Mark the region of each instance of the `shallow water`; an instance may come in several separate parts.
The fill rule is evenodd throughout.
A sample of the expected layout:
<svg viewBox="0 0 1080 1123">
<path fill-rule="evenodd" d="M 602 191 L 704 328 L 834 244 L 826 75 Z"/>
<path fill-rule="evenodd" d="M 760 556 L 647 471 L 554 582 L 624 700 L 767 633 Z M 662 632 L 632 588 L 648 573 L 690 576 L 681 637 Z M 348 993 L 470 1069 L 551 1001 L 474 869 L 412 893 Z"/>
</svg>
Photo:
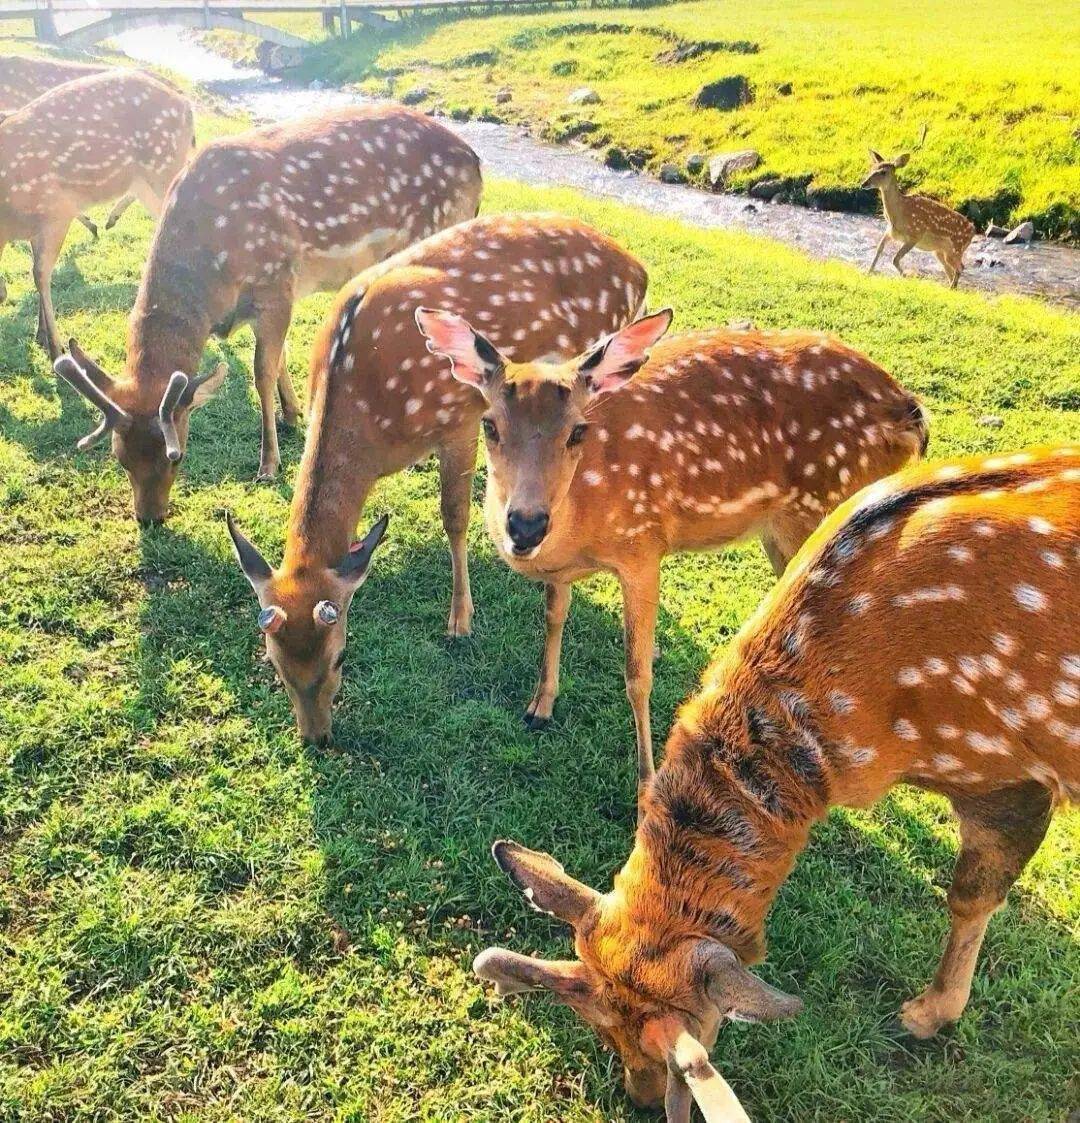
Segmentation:
<svg viewBox="0 0 1080 1123">
<path fill-rule="evenodd" d="M 535 185 L 570 187 L 594 196 L 613 199 L 704 228 L 733 228 L 773 238 L 821 259 L 837 259 L 858 265 L 868 265 L 884 226 L 880 218 L 753 201 L 743 196 L 715 195 L 690 186 L 664 184 L 647 175 L 609 170 L 584 151 L 541 143 L 513 125 L 444 122 L 470 142 L 491 174 Z M 353 90 L 304 88 L 235 64 L 205 49 L 194 38 L 162 35 L 159 29 L 126 33 L 116 41 L 121 50 L 139 61 L 172 69 L 262 121 L 277 121 L 368 100 Z M 1080 309 L 1080 250 L 1056 243 L 1036 243 L 1030 246 L 1005 246 L 1000 240 L 977 237 L 966 254 L 967 267 L 959 286 L 995 293 L 1018 293 L 1037 296 L 1072 309 Z M 933 256 L 915 251 L 904 260 L 906 272 L 943 279 L 943 272 Z M 888 254 L 882 272 L 893 273 Z"/>
</svg>

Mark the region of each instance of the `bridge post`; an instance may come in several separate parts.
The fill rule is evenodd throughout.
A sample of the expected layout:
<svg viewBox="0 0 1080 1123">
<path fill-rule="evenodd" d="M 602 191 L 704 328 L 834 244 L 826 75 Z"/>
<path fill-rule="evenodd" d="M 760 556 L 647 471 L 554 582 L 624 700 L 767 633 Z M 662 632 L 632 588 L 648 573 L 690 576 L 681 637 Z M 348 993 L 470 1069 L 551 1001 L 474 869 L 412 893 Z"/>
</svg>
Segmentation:
<svg viewBox="0 0 1080 1123">
<path fill-rule="evenodd" d="M 350 37 L 351 30 L 350 25 L 350 18 L 347 6 L 346 0 L 340 0 L 340 6 L 339 15 L 342 37 L 346 39 Z"/>
<path fill-rule="evenodd" d="M 33 24 L 35 37 L 45 42 L 54 43 L 59 42 L 59 35 L 56 27 L 54 14 L 52 6 L 52 0 L 48 0 L 47 7 L 34 9 L 33 18 Z"/>
<path fill-rule="evenodd" d="M 209 30 L 211 27 L 209 0 L 203 0 L 203 25 L 205 29 Z"/>
</svg>

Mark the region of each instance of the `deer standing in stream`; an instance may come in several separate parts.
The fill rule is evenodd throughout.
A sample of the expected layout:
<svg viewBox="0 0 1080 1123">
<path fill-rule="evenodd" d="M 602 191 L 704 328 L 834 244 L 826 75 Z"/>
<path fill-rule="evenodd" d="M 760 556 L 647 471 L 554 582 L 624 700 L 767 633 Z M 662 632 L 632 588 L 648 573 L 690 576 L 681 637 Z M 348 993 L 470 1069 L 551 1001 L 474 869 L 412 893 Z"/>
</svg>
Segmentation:
<svg viewBox="0 0 1080 1123">
<path fill-rule="evenodd" d="M 451 636 L 469 635 L 473 615 L 466 542 L 479 423 L 486 402 L 473 386 L 461 384 L 426 348 L 413 319 L 419 305 L 451 303 L 490 332 L 502 353 L 523 361 L 540 356 L 573 354 L 629 321 L 643 304 L 648 276 L 637 260 L 599 232 L 571 218 L 526 215 L 479 218 L 435 236 L 355 279 L 339 296 L 312 354 L 309 432 L 296 484 L 282 566 L 274 571 L 230 519 L 229 528 L 239 561 L 258 598 L 268 654 L 291 697 L 301 735 L 317 744 L 330 738 L 332 702 L 340 687 L 347 611 L 386 525 L 381 521 L 356 549 L 349 548 L 364 502 L 375 482 L 435 452 L 439 455 L 442 519 L 450 544 L 454 586 L 448 628 Z"/>
<path fill-rule="evenodd" d="M 360 271 L 431 233 L 476 215 L 482 187 L 478 159 L 470 147 L 444 126 L 414 111 L 394 106 L 344 109 L 222 138 L 205 146 L 175 183 L 157 231 L 129 325 L 125 376 L 114 381 L 71 340 L 71 355 L 56 369 L 103 411 L 103 423 L 79 445 L 83 448 L 111 432 L 113 449 L 132 481 L 136 518 L 145 523 L 162 521 L 187 441 L 190 414 L 219 388 L 225 369 L 201 378 L 195 376 L 211 331 L 224 336 L 244 322 L 253 322 L 255 340 L 254 372 L 262 425 L 259 479 L 275 477 L 280 461 L 275 415 L 275 389 L 280 397 L 285 425 L 296 425 L 301 410 L 285 363 L 285 341 L 295 301 L 311 292 L 336 289 Z"/>
<path fill-rule="evenodd" d="M 696 1098 L 708 1123 L 746 1120 L 746 1114 L 708 1058 L 724 1019 L 759 1021 L 795 1015 L 802 1003 L 762 982 L 746 968 L 765 957 L 765 917 L 811 831 L 833 806 L 867 807 L 900 782 L 944 794 L 960 819 L 960 850 L 948 899 L 952 927 L 936 976 L 900 1013 L 906 1029 L 925 1038 L 962 1015 L 989 919 L 1042 841 L 1055 806 L 1080 794 L 1080 445 L 920 465 L 865 489 L 833 514 L 798 554 L 784 576 L 678 713 L 660 769 L 646 790 L 633 852 L 606 895 L 572 879 L 554 859 L 509 842 L 496 842 L 493 857 L 534 906 L 573 926 L 578 960 L 549 962 L 495 947 L 481 953 L 473 969 L 502 995 L 542 989 L 573 1008 L 621 1055 L 629 1096 L 642 1106 L 666 1105 L 668 1123 L 687 1123 Z"/>
<path fill-rule="evenodd" d="M 901 243 L 893 259 L 894 268 L 903 276 L 901 261 L 914 248 L 932 251 L 943 267 L 952 288 L 956 288 L 963 268 L 963 256 L 975 235 L 975 227 L 969 220 L 944 204 L 925 196 L 904 194 L 896 178 L 896 171 L 909 163 L 911 153 L 904 152 L 889 160 L 871 148 L 871 170 L 862 184 L 862 188 L 876 188 L 881 195 L 888 227 L 879 242 L 868 272 L 873 273 L 889 238 Z M 925 142 L 926 132 L 925 126 L 915 151 Z"/>
<path fill-rule="evenodd" d="M 168 186 L 190 154 L 194 140 L 192 107 L 187 99 L 165 84 L 138 71 L 110 70 L 62 84 L 0 121 L 0 254 L 8 240 L 30 240 L 39 306 L 37 339 L 54 360 L 62 352 L 51 296 L 52 272 L 70 225 L 86 208 L 132 194 L 156 216 Z"/>
<path fill-rule="evenodd" d="M 905 465 L 924 451 L 928 437 L 923 409 L 886 372 L 850 347 L 817 333 L 714 330 L 689 332 L 659 343 L 672 318 L 668 311 L 642 318 L 571 360 L 553 364 L 514 362 L 456 313 L 421 310 L 416 318 L 433 351 L 450 359 L 456 379 L 479 390 L 488 406 L 483 420 L 489 469 L 485 511 L 488 530 L 502 558 L 511 568 L 546 585 L 546 635 L 539 679 L 526 713 L 526 724 L 539 729 L 550 720 L 558 690 L 562 633 L 570 605 L 572 583 L 601 569 L 615 574 L 622 589 L 625 624 L 625 682 L 635 722 L 639 792 L 654 774 L 649 705 L 661 559 L 672 551 L 712 549 L 758 534 L 777 575 L 827 512 L 862 486 Z"/>
</svg>

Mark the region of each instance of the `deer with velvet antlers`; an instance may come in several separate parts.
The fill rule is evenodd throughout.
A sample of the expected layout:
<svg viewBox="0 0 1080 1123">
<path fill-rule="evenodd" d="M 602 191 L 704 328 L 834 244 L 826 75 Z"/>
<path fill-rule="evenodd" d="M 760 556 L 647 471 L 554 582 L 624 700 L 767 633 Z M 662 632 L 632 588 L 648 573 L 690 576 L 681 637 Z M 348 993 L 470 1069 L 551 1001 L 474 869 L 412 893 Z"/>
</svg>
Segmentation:
<svg viewBox="0 0 1080 1123">
<path fill-rule="evenodd" d="M 450 358 L 456 379 L 479 390 L 488 407 L 482 419 L 489 470 L 486 504 L 487 528 L 501 556 L 514 570 L 546 584 L 546 637 L 538 684 L 526 712 L 526 724 L 539 729 L 550 720 L 558 691 L 561 641 L 574 581 L 602 569 L 618 577 L 624 601 L 627 691 L 635 722 L 639 786 L 645 786 L 654 772 L 649 709 L 661 559 L 672 551 L 716 548 L 758 534 L 777 575 L 826 513 L 863 485 L 897 469 L 926 450 L 927 424 L 918 402 L 871 360 L 833 339 L 803 332 L 696 331 L 659 342 L 672 318 L 666 311 L 639 320 L 571 360 L 553 364 L 514 362 L 457 314 L 420 310 L 417 321 L 433 352 Z"/>
<path fill-rule="evenodd" d="M 33 256 L 33 273 L 39 299 L 37 339 L 54 360 L 62 351 L 51 296 L 52 272 L 71 223 L 86 208 L 132 194 L 156 215 L 171 181 L 190 155 L 194 140 L 192 107 L 187 99 L 166 84 L 137 71 L 109 70 L 60 85 L 0 122 L 0 254 L 8 240 L 29 239 Z"/>
<path fill-rule="evenodd" d="M 493 857 L 534 906 L 573 926 L 577 961 L 549 962 L 493 947 L 477 957 L 474 969 L 503 995 L 542 989 L 580 1014 L 623 1059 L 628 1094 L 645 1107 L 666 1104 L 669 1123 L 688 1123 L 693 1097 L 710 1123 L 747 1118 L 707 1056 L 725 1019 L 764 1020 L 795 1015 L 802 1003 L 762 983 L 746 968 L 765 957 L 765 916 L 816 822 L 834 805 L 866 807 L 900 782 L 944 794 L 959 817 L 961 845 L 948 901 L 952 927 L 935 978 L 900 1014 L 912 1034 L 926 1038 L 963 1013 L 987 922 L 1042 841 L 1055 805 L 1080 795 L 1080 445 L 921 465 L 865 489 L 827 519 L 676 717 L 662 766 L 646 790 L 633 853 L 604 895 L 569 877 L 554 859 L 505 841 L 495 844 Z"/>
<path fill-rule="evenodd" d="M 491 334 L 501 353 L 524 362 L 537 356 L 574 353 L 629 321 L 644 302 L 647 277 L 641 264 L 604 235 L 578 221 L 552 216 L 482 217 L 440 234 L 360 276 L 340 294 L 312 354 L 309 433 L 295 489 L 282 567 L 274 571 L 230 519 L 229 527 L 241 565 L 258 598 L 268 653 L 291 698 L 302 736 L 318 743 L 330 736 L 332 702 L 340 686 L 348 607 L 386 524 L 380 524 L 355 551 L 349 548 L 365 499 L 377 481 L 436 451 L 439 457 L 442 520 L 450 543 L 454 587 L 447 631 L 454 637 L 470 633 L 474 609 L 469 584 L 466 539 L 479 424 L 486 402 L 473 386 L 461 384 L 425 347 L 413 320 L 418 305 L 451 302 Z"/>
<path fill-rule="evenodd" d="M 222 383 L 224 365 L 209 376 L 195 377 L 210 332 L 225 336 L 243 322 L 253 322 L 255 337 L 255 382 L 261 409 L 262 428 L 259 479 L 273 478 L 280 462 L 275 415 L 275 388 L 286 425 L 296 425 L 301 410 L 285 364 L 284 346 L 295 300 L 311 292 L 335 289 L 358 272 L 434 232 L 476 215 L 482 187 L 478 160 L 471 148 L 440 124 L 404 107 L 343 108 L 320 116 L 262 128 L 218 140 L 202 149 L 174 186 L 153 243 L 129 326 L 125 376 L 114 381 L 73 342 L 57 370 L 104 413 L 100 427 L 80 444 L 81 449 L 111 433 L 113 449 L 132 482 L 136 517 L 143 522 L 160 522 L 166 517 L 170 492 L 186 448 L 189 417 Z"/>
</svg>

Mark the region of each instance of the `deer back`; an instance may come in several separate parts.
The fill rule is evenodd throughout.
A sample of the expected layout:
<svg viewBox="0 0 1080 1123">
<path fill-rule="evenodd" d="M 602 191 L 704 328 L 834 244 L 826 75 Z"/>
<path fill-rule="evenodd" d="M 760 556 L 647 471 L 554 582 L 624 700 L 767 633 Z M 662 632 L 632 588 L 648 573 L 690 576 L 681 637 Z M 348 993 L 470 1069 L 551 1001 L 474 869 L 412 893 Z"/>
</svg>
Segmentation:
<svg viewBox="0 0 1080 1123">
<path fill-rule="evenodd" d="M 73 80 L 104 71 L 106 67 L 25 56 L 2 56 L 0 60 L 0 113 L 7 113 L 19 109 L 54 87 Z"/>
</svg>

